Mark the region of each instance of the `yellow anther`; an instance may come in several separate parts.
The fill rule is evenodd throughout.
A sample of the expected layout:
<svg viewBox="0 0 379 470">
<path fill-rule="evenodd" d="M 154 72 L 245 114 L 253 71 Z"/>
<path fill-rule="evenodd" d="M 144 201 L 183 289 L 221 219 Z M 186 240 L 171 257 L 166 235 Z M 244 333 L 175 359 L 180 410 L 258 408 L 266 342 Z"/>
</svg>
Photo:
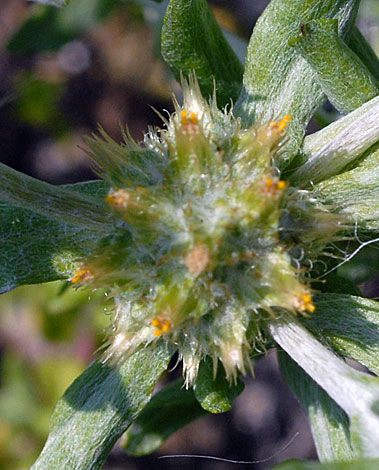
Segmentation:
<svg viewBox="0 0 379 470">
<path fill-rule="evenodd" d="M 198 122 L 197 114 L 195 112 L 191 112 L 190 116 L 190 120 L 193 124 L 197 124 Z"/>
<path fill-rule="evenodd" d="M 270 177 L 268 177 L 264 178 L 262 187 L 263 191 L 267 193 L 272 195 L 276 195 L 276 192 L 284 190 L 287 186 L 286 182 L 282 180 L 278 180 L 277 178 L 268 176 Z"/>
<path fill-rule="evenodd" d="M 168 332 L 171 328 L 171 324 L 168 322 L 167 322 L 163 324 L 162 329 L 161 327 L 162 332 Z"/>
<path fill-rule="evenodd" d="M 279 121 L 278 126 L 280 132 L 282 132 L 287 126 L 290 121 L 291 121 L 291 117 L 288 115 L 286 115 L 283 119 Z"/>
<path fill-rule="evenodd" d="M 283 119 L 277 122 L 278 121 L 273 121 L 269 123 L 269 127 L 271 130 L 271 131 L 277 133 L 275 134 L 279 134 L 282 133 L 287 126 L 290 121 L 291 121 L 291 117 L 288 115 L 286 115 Z"/>
<path fill-rule="evenodd" d="M 199 122 L 198 121 L 198 117 L 197 113 L 193 112 L 189 113 L 186 109 L 183 109 L 180 114 L 182 127 L 184 132 L 190 135 L 196 134 L 197 133 L 199 128 L 198 126 Z"/>
<path fill-rule="evenodd" d="M 307 303 L 311 302 L 312 298 L 313 297 L 309 294 L 303 294 L 302 296 L 302 300 L 306 303 Z"/>
<path fill-rule="evenodd" d="M 314 313 L 315 309 L 316 311 L 316 306 L 312 303 L 311 303 L 307 306 L 307 310 L 311 313 Z"/>
<path fill-rule="evenodd" d="M 119 190 L 111 192 L 105 197 L 105 201 L 109 203 L 112 206 L 119 208 L 126 208 L 128 203 L 130 199 L 130 193 L 127 191 L 123 189 L 119 189 Z"/>
<path fill-rule="evenodd" d="M 161 336 L 163 332 L 164 333 L 168 332 L 171 328 L 171 323 L 168 319 L 159 317 L 157 317 L 152 320 L 151 325 L 157 329 L 153 332 L 155 336 Z"/>
<path fill-rule="evenodd" d="M 182 124 L 185 125 L 187 123 L 188 113 L 186 109 L 183 109 L 181 112 L 181 114 Z"/>
</svg>

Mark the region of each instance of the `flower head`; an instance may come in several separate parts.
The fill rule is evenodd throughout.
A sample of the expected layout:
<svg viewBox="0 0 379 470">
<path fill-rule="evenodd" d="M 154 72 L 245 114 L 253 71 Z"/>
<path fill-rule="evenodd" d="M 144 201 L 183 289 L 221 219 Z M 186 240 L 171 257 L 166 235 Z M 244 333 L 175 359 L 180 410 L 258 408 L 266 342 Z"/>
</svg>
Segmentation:
<svg viewBox="0 0 379 470">
<path fill-rule="evenodd" d="M 106 198 L 114 223 L 114 230 L 97 245 L 71 281 L 107 287 L 115 298 L 116 312 L 105 358 L 115 360 L 127 357 L 140 347 L 159 341 L 171 343 L 176 347 L 183 362 L 187 386 L 194 382 L 200 361 L 209 355 L 216 366 L 221 361 L 228 379 L 235 379 L 238 372 L 245 373 L 251 366 L 250 356 L 255 352 L 264 350 L 266 339 L 265 319 L 280 315 L 283 310 L 304 315 L 313 314 L 312 290 L 306 279 L 306 270 L 294 261 L 296 243 L 307 251 L 307 240 L 303 234 L 304 219 L 315 225 L 323 208 L 314 204 L 305 191 L 299 191 L 280 178 L 279 170 L 273 165 L 274 157 L 281 150 L 290 116 L 244 129 L 231 111 L 219 111 L 214 100 L 207 104 L 201 94 L 197 83 L 192 77 L 189 83 L 184 83 L 184 101 L 182 107 L 175 101 L 175 111 L 163 129 L 149 131 L 141 148 L 127 136 L 123 144 L 117 144 L 102 131 L 102 138 L 94 137 L 88 141 L 93 159 L 101 166 L 100 175 L 110 183 L 111 188 Z M 339 228 L 339 220 L 328 220 L 330 238 Z"/>
</svg>

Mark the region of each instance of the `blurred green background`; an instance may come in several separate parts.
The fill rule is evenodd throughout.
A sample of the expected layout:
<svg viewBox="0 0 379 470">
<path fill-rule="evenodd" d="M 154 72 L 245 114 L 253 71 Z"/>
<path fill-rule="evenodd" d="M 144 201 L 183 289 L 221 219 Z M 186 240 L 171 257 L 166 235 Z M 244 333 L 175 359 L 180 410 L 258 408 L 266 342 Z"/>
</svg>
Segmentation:
<svg viewBox="0 0 379 470">
<path fill-rule="evenodd" d="M 149 125 L 160 125 L 160 120 L 152 108 L 161 111 L 172 110 L 171 93 L 181 91 L 159 56 L 159 30 L 167 2 L 157 3 L 147 0 L 72 0 L 67 8 L 57 9 L 19 0 L 0 0 L 0 160 L 16 169 L 51 183 L 71 183 L 95 178 L 89 159 L 80 148 L 82 137 L 96 131 L 99 122 L 115 140 L 121 137 L 120 124 L 127 124 L 133 136 L 139 141 Z M 49 419 L 56 402 L 73 380 L 89 363 L 104 340 L 110 310 L 103 293 L 72 289 L 67 283 L 57 282 L 44 285 L 26 286 L 0 296 L 0 470 L 27 470 L 40 451 L 47 436 Z M 256 469 L 269 468 L 278 461 L 290 458 L 316 458 L 305 416 L 277 373 L 275 355 L 271 354 L 256 369 L 256 381 L 248 377 L 246 390 L 236 401 L 233 411 L 222 416 L 206 417 L 184 429 L 168 440 L 160 453 L 201 453 L 245 460 L 262 459 L 276 452 L 300 429 L 301 434 L 287 450 L 270 462 L 256 465 Z M 244 57 L 246 44 L 254 23 L 268 1 L 226 0 L 209 3 L 239 56 Z M 107 469 L 177 468 L 178 461 L 157 461 L 156 457 L 130 458 L 117 446 L 108 459 Z M 363 0 L 358 25 L 379 55 L 379 0 Z M 227 464 L 193 460 L 179 462 L 182 469 L 224 469 Z M 356 261 L 346 276 L 363 280 L 377 275 L 377 271 L 362 274 Z M 325 122 L 335 117 L 334 111 L 326 105 L 318 116 Z M 366 284 L 366 293 L 370 294 L 370 284 Z M 309 128 L 317 129 L 315 121 Z"/>
</svg>

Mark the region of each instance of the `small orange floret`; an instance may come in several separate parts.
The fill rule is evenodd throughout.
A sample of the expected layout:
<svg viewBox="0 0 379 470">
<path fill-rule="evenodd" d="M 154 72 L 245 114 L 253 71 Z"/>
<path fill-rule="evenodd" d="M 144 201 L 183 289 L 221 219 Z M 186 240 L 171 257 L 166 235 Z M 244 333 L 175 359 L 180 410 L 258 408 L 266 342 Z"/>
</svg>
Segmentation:
<svg viewBox="0 0 379 470">
<path fill-rule="evenodd" d="M 93 273 L 88 269 L 83 267 L 79 267 L 74 273 L 74 275 L 70 280 L 71 282 L 77 284 L 91 280 L 93 277 Z"/>
<path fill-rule="evenodd" d="M 187 124 L 188 114 L 187 110 L 185 109 L 184 108 L 181 112 L 181 114 L 182 124 L 185 125 Z"/>
<path fill-rule="evenodd" d="M 281 191 L 287 188 L 287 183 L 283 180 L 278 180 L 277 178 L 271 177 L 270 176 L 265 178 L 263 184 L 263 191 L 273 195 L 278 191 Z"/>
<path fill-rule="evenodd" d="M 127 191 L 123 189 L 119 189 L 119 190 L 111 192 L 105 197 L 105 201 L 109 203 L 113 207 L 125 209 L 130 199 L 130 193 Z"/>
<path fill-rule="evenodd" d="M 291 120 L 291 119 L 290 115 L 285 115 L 283 119 L 279 121 L 278 125 L 279 129 L 281 132 L 286 128 L 288 124 Z"/>
<path fill-rule="evenodd" d="M 269 126 L 272 131 L 277 131 L 278 134 L 282 133 L 284 131 L 291 119 L 290 115 L 285 115 L 284 118 L 279 121 L 273 121 L 269 123 Z"/>
<path fill-rule="evenodd" d="M 195 112 L 191 112 L 190 116 L 190 120 L 192 124 L 197 124 L 198 122 L 197 114 Z"/>
<path fill-rule="evenodd" d="M 316 309 L 316 307 L 314 304 L 312 300 L 312 296 L 310 293 L 306 292 L 301 294 L 296 298 L 295 304 L 295 308 L 296 308 L 302 312 L 306 312 L 307 311 L 313 314 Z"/>
<path fill-rule="evenodd" d="M 194 112 L 188 113 L 187 109 L 183 109 L 180 114 L 181 118 L 181 123 L 185 132 L 189 134 L 196 134 L 199 128 L 198 125 L 199 124 L 198 117 L 197 113 Z"/>
<path fill-rule="evenodd" d="M 154 332 L 154 336 L 160 336 L 163 334 L 161 333 L 166 333 L 171 329 L 172 325 L 170 321 L 167 318 L 157 317 L 152 320 L 152 321 L 151 325 L 155 327 L 156 329 Z"/>
</svg>

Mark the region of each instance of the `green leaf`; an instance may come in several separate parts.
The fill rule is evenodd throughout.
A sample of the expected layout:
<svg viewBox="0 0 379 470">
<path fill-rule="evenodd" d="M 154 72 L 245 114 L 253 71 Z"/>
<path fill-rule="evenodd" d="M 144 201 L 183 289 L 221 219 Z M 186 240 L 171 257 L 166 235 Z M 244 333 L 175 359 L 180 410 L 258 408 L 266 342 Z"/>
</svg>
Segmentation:
<svg viewBox="0 0 379 470">
<path fill-rule="evenodd" d="M 0 200 L 20 208 L 29 210 L 43 216 L 101 232 L 106 231 L 111 225 L 108 215 L 109 211 L 105 202 L 89 195 L 85 195 L 43 182 L 19 172 L 3 164 L 0 164 Z"/>
<path fill-rule="evenodd" d="M 308 462 L 293 460 L 287 461 L 278 465 L 272 468 L 275 470 L 377 470 L 379 467 L 379 459 L 366 459 L 364 460 L 358 460 L 350 462 L 337 462 L 321 464 L 314 462 Z"/>
<path fill-rule="evenodd" d="M 325 293 L 314 296 L 316 307 L 316 311 L 311 318 L 303 320 L 304 325 L 316 335 L 320 340 L 325 339 L 340 355 L 352 358 L 363 364 L 377 375 L 379 375 L 379 302 L 355 296 L 338 294 Z"/>
<path fill-rule="evenodd" d="M 226 380 L 225 371 L 220 366 L 216 377 L 214 377 L 213 362 L 210 358 L 206 358 L 200 365 L 198 376 L 194 388 L 196 398 L 204 409 L 215 414 L 222 413 L 228 411 L 232 408 L 232 403 L 235 398 L 243 392 L 244 384 L 240 381 L 232 385 Z"/>
<path fill-rule="evenodd" d="M 321 130 L 305 138 L 302 150 L 302 157 L 296 161 L 297 170 L 290 177 L 292 183 L 302 187 L 325 180 L 356 164 L 359 159 L 379 140 L 379 122 L 377 118 L 379 111 L 379 97 L 375 97 L 351 113 Z"/>
<path fill-rule="evenodd" d="M 361 60 L 376 79 L 379 80 L 379 59 L 375 52 L 357 27 L 354 27 L 348 42 L 349 46 Z"/>
<path fill-rule="evenodd" d="M 322 182 L 315 186 L 314 191 L 317 196 L 324 203 L 331 207 L 334 211 L 346 216 L 357 224 L 360 229 L 364 231 L 372 231 L 376 233 L 379 231 L 379 143 L 374 148 L 366 152 L 366 157 L 355 169 L 348 171 Z"/>
<path fill-rule="evenodd" d="M 379 94 L 379 83 L 359 58 L 345 43 L 338 34 L 338 21 L 334 19 L 320 19 L 302 25 L 300 34 L 289 42 L 307 62 L 316 74 L 318 82 L 329 100 L 339 112 L 346 114 L 356 109 Z"/>
<path fill-rule="evenodd" d="M 270 332 L 274 339 L 307 374 L 324 389 L 329 396 L 343 409 L 350 419 L 350 429 L 352 446 L 355 454 L 363 458 L 377 458 L 379 454 L 379 378 L 358 371 L 350 367 L 331 350 L 322 344 L 291 314 L 283 312 L 280 318 L 270 320 L 269 327 Z"/>
<path fill-rule="evenodd" d="M 37 214 L 32 210 L 20 208 L 0 201 L 0 293 L 8 291 L 20 285 L 51 281 L 58 279 L 67 279 L 74 271 L 77 266 L 77 260 L 89 252 L 93 243 L 104 235 L 101 231 L 91 229 L 82 224 L 78 225 Z M 102 181 L 95 181 L 87 183 L 66 186 L 60 191 L 77 192 L 87 194 L 97 200 L 102 199 L 107 191 L 107 185 Z"/>
<path fill-rule="evenodd" d="M 257 120 L 266 121 L 281 118 L 289 114 L 292 120 L 288 128 L 289 140 L 281 157 L 281 166 L 287 165 L 297 152 L 304 136 L 307 125 L 313 113 L 325 98 L 317 82 L 315 74 L 309 65 L 296 52 L 288 43 L 298 32 L 301 24 L 320 18 L 335 18 L 339 20 L 339 32 L 342 36 L 347 37 L 353 25 L 360 0 L 272 0 L 256 24 L 249 44 L 244 79 L 244 88 L 237 104 L 238 111 L 248 124 Z"/>
<path fill-rule="evenodd" d="M 179 80 L 181 72 L 187 77 L 190 73 L 195 72 L 202 91 L 205 97 L 212 96 L 215 87 L 219 106 L 223 106 L 229 103 L 231 99 L 236 100 L 241 89 L 243 69 L 242 65 L 223 35 L 208 5 L 206 0 L 171 0 L 165 17 L 162 32 L 161 51 L 164 58 Z"/>
<path fill-rule="evenodd" d="M 184 388 L 184 381 L 181 379 L 167 386 L 155 394 L 125 435 L 121 445 L 128 453 L 137 456 L 145 455 L 151 453 L 161 446 L 166 439 L 172 434 L 187 424 L 196 419 L 208 413 L 201 407 L 196 399 L 192 389 L 188 390 Z"/>
<path fill-rule="evenodd" d="M 278 355 L 281 371 L 291 389 L 305 409 L 308 415 L 319 459 L 322 461 L 352 460 L 353 456 L 350 440 L 349 423 L 346 413 L 328 396 L 324 390 L 320 387 L 284 352 L 280 351 Z"/>
<path fill-rule="evenodd" d="M 153 350 L 145 349 L 136 353 L 119 367 L 112 367 L 96 362 L 91 365 L 69 388 L 58 403 L 51 421 L 51 427 L 49 437 L 40 456 L 33 466 L 31 470 L 54 470 L 58 469 L 73 470 L 97 470 L 101 468 L 108 454 L 117 440 L 125 430 L 135 419 L 149 400 L 153 389 L 160 376 L 167 366 L 171 355 L 164 345 Z"/>
</svg>

